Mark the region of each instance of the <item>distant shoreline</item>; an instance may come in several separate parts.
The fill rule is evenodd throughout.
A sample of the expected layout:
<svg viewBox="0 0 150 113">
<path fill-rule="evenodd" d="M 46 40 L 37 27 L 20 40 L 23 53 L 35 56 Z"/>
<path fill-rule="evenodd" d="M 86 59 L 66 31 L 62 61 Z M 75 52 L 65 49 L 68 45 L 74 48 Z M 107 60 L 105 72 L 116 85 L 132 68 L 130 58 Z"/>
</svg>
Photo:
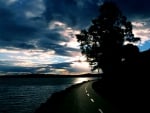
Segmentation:
<svg viewBox="0 0 150 113">
<path fill-rule="evenodd" d="M 0 76 L 0 78 L 65 78 L 78 77 L 100 77 L 103 75 L 101 74 L 88 74 L 74 75 L 62 75 L 48 74 L 29 74 L 27 75 L 4 75 Z"/>
</svg>

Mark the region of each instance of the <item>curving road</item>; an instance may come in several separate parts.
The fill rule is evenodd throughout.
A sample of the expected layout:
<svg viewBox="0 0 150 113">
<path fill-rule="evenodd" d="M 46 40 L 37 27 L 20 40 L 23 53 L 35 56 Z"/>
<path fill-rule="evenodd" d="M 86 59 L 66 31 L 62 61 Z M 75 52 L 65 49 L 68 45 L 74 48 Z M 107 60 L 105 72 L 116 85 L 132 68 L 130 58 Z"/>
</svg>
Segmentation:
<svg viewBox="0 0 150 113">
<path fill-rule="evenodd" d="M 116 108 L 107 101 L 97 94 L 92 88 L 92 83 L 94 82 L 90 81 L 92 82 L 87 82 L 77 86 L 77 87 L 72 88 L 69 92 L 65 94 L 61 100 L 56 102 L 57 103 L 59 103 L 57 107 L 57 109 L 55 109 L 54 113 L 120 113 Z M 48 112 L 51 113 L 53 112 Z"/>
</svg>

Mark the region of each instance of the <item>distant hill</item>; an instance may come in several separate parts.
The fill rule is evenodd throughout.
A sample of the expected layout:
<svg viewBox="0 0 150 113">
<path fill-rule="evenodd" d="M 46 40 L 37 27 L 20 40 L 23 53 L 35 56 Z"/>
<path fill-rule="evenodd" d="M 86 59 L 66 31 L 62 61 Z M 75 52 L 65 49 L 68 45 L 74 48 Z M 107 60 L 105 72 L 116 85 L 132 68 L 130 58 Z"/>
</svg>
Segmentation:
<svg viewBox="0 0 150 113">
<path fill-rule="evenodd" d="M 0 76 L 0 78 L 60 78 L 58 77 L 62 78 L 73 77 L 101 77 L 101 74 L 88 74 L 74 75 L 63 75 L 49 74 L 30 74 L 26 75 L 6 75 Z"/>
</svg>

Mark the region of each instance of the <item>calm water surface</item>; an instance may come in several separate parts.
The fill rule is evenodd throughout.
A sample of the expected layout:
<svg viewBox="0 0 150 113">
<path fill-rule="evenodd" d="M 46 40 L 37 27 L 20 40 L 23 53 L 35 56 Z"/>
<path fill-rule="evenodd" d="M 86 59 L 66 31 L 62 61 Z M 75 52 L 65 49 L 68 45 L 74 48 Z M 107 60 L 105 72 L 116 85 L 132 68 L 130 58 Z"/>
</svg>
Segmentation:
<svg viewBox="0 0 150 113">
<path fill-rule="evenodd" d="M 93 79 L 98 79 L 96 78 L 90 78 L 86 77 L 88 78 L 0 78 L 0 113 L 33 113 L 40 105 L 42 103 L 46 102 L 46 100 L 50 97 L 52 93 L 60 91 L 74 84 L 81 83 L 81 82 Z"/>
</svg>

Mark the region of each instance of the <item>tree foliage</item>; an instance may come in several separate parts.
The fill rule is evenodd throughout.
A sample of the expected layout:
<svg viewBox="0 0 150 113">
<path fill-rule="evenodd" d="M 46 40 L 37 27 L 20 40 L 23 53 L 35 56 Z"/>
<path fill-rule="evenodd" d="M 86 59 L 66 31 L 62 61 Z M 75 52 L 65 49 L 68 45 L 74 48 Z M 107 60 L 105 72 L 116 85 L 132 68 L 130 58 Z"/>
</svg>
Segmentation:
<svg viewBox="0 0 150 113">
<path fill-rule="evenodd" d="M 82 54 L 86 56 L 87 58 L 87 60 L 92 67 L 92 70 L 101 69 L 103 70 L 103 72 L 109 71 L 113 70 L 115 66 L 120 64 L 123 56 L 122 55 L 122 49 L 126 41 L 127 42 L 131 42 L 133 43 L 139 40 L 139 38 L 135 38 L 132 32 L 132 26 L 131 22 L 127 21 L 127 18 L 124 16 L 122 14 L 118 7 L 117 7 L 115 3 L 111 2 L 106 2 L 102 5 L 101 5 L 99 10 L 100 14 L 98 17 L 93 20 L 92 21 L 92 25 L 87 29 L 81 30 L 80 34 L 77 35 L 77 39 L 80 44 L 80 46 Z"/>
</svg>

